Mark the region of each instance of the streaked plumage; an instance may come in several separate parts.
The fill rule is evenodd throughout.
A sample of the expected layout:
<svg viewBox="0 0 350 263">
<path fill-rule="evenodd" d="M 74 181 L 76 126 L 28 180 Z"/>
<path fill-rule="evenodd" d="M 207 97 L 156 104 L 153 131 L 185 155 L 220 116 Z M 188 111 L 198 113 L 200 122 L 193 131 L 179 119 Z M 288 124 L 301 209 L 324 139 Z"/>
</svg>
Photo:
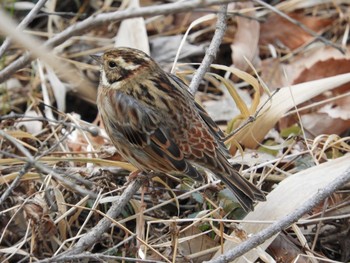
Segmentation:
<svg viewBox="0 0 350 263">
<path fill-rule="evenodd" d="M 188 87 L 177 77 L 162 70 L 156 62 L 143 52 L 135 49 L 127 48 L 118 48 L 106 51 L 100 59 L 101 67 L 101 73 L 97 104 L 106 130 L 117 150 L 122 156 L 141 171 L 180 172 L 187 175 L 196 180 L 202 180 L 202 177 L 193 165 L 199 165 L 210 170 L 230 188 L 237 197 L 245 210 L 253 210 L 253 200 L 261 201 L 265 200 L 264 194 L 252 184 L 240 176 L 227 160 L 230 156 L 223 142 L 224 134 L 201 106 L 196 103 L 193 97 L 188 91 Z"/>
</svg>

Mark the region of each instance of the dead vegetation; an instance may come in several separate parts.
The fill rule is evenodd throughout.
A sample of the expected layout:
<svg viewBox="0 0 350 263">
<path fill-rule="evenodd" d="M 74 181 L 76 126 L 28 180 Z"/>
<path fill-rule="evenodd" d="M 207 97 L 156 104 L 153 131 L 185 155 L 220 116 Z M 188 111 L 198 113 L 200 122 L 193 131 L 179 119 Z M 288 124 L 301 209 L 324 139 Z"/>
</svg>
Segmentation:
<svg viewBox="0 0 350 263">
<path fill-rule="evenodd" d="M 236 258 L 237 262 L 346 262 L 350 261 L 349 196 L 350 59 L 349 54 L 350 6 L 347 0 L 321 1 L 270 1 L 271 6 L 259 0 L 228 3 L 218 0 L 173 2 L 137 1 L 40 1 L 34 2 L 1 1 L 0 30 L 3 37 L 0 49 L 0 254 L 1 262 L 172 262 L 224 262 Z M 211 173 L 200 186 L 182 176 L 156 174 L 151 179 L 140 178 L 128 184 L 128 174 L 136 169 L 116 154 L 99 121 L 95 101 L 99 72 L 89 55 L 102 52 L 116 45 L 136 47 L 150 53 L 165 68 L 172 71 L 189 84 L 196 98 L 228 134 L 227 144 L 242 174 L 259 186 L 267 195 L 267 201 L 256 206 L 255 211 L 245 215 L 231 194 Z M 200 62 L 204 74 L 192 77 Z M 224 252 L 227 258 L 219 257 Z"/>
</svg>

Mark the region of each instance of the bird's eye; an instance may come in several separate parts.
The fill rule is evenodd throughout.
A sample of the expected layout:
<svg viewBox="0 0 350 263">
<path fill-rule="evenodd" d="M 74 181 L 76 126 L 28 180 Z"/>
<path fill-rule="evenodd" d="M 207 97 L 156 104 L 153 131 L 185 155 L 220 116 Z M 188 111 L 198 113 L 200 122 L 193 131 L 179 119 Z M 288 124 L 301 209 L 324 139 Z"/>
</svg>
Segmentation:
<svg viewBox="0 0 350 263">
<path fill-rule="evenodd" d="M 115 68 L 117 65 L 114 61 L 110 61 L 108 64 L 110 68 Z"/>
</svg>

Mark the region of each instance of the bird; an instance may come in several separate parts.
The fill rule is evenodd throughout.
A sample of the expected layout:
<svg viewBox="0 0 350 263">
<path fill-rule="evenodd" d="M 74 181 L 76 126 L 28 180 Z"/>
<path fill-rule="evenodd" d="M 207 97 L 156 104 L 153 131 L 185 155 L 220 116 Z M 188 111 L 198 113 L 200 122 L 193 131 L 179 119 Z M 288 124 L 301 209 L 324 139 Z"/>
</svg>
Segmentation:
<svg viewBox="0 0 350 263">
<path fill-rule="evenodd" d="M 198 170 L 199 166 L 209 170 L 231 190 L 245 211 L 253 211 L 255 201 L 265 201 L 265 196 L 262 191 L 253 184 L 241 176 L 234 166 L 229 162 L 230 154 L 224 143 L 225 134 L 202 107 L 197 103 L 184 82 L 174 75 L 167 72 L 147 54 L 140 50 L 126 47 L 118 47 L 106 51 L 101 55 L 92 56 L 100 65 L 100 79 L 97 98 L 97 106 L 107 134 L 114 145 L 118 153 L 140 171 L 145 173 L 156 172 L 185 175 L 197 181 L 203 181 L 203 176 Z"/>
</svg>

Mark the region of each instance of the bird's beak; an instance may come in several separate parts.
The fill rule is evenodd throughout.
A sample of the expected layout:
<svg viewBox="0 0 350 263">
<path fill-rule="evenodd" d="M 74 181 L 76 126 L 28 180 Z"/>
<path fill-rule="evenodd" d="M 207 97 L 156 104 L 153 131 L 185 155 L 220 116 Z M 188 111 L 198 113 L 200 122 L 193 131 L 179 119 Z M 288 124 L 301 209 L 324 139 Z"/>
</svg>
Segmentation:
<svg viewBox="0 0 350 263">
<path fill-rule="evenodd" d="M 102 65 L 102 56 L 100 55 L 90 55 L 90 57 L 97 61 L 99 65 Z"/>
</svg>

